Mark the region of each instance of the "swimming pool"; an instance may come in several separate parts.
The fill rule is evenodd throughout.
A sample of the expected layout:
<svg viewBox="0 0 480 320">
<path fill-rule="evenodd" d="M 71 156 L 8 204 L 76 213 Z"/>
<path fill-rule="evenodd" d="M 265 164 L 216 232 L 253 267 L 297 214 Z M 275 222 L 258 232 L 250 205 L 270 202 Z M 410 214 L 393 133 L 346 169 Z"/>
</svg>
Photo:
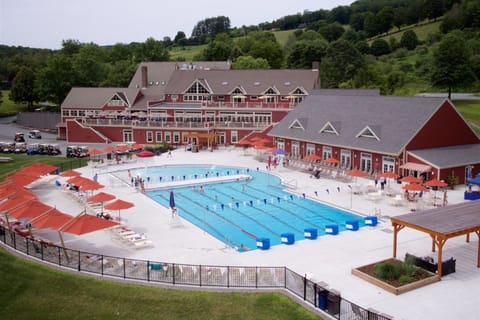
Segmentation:
<svg viewBox="0 0 480 320">
<path fill-rule="evenodd" d="M 141 176 L 148 182 L 146 195 L 165 207 L 170 208 L 170 191 L 174 191 L 175 203 L 179 215 L 223 242 L 240 250 L 252 250 L 257 248 L 257 238 L 268 238 L 271 246 L 282 244 L 282 234 L 293 234 L 295 241 L 305 239 L 305 229 L 316 229 L 319 235 L 324 235 L 326 226 L 337 225 L 340 232 L 346 230 L 345 223 L 349 221 L 357 221 L 360 227 L 364 226 L 363 218 L 343 210 L 314 201 L 303 194 L 298 195 L 287 191 L 277 176 L 255 169 L 219 166 L 177 166 L 173 165 L 140 169 L 132 174 Z M 172 187 L 173 183 L 181 186 Z"/>
</svg>

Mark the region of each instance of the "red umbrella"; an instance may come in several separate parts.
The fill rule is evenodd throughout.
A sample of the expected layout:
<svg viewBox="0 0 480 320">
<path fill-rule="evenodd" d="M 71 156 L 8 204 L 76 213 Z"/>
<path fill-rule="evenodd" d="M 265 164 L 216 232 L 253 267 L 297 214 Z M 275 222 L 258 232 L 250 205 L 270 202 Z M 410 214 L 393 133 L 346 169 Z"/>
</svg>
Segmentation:
<svg viewBox="0 0 480 320">
<path fill-rule="evenodd" d="M 91 150 L 90 150 L 86 153 L 90 156 L 100 155 L 106 153 L 102 151 L 97 149 L 93 149 Z"/>
<path fill-rule="evenodd" d="M 87 198 L 87 202 L 93 202 L 91 203 L 98 202 L 103 202 L 112 200 L 116 198 L 117 197 L 113 195 L 108 193 L 102 192 L 100 192 L 97 194 Z"/>
<path fill-rule="evenodd" d="M 45 175 L 53 172 L 57 170 L 59 168 L 57 167 L 52 165 L 41 163 L 34 163 L 18 171 L 17 172 L 17 173 L 21 172 L 22 173 L 34 174 L 38 176 Z"/>
<path fill-rule="evenodd" d="M 431 180 L 427 181 L 427 182 L 423 184 L 428 187 L 447 187 L 448 185 L 447 183 L 442 180 L 434 179 Z"/>
<path fill-rule="evenodd" d="M 412 176 L 409 176 L 405 177 L 399 180 L 402 182 L 409 183 L 416 183 L 418 184 L 422 182 L 422 179 L 421 178 L 417 178 Z"/>
<path fill-rule="evenodd" d="M 379 175 L 380 178 L 387 178 L 396 179 L 400 176 L 399 175 L 393 172 L 389 171 L 390 172 L 384 172 L 380 174 Z"/>
<path fill-rule="evenodd" d="M 1 203 L 0 204 L 0 211 L 9 211 L 22 206 L 35 199 L 36 199 L 36 197 L 32 195 L 24 194 L 19 194 L 9 198 Z"/>
<path fill-rule="evenodd" d="M 305 155 L 304 160 L 311 161 L 318 161 L 323 159 L 319 156 L 315 154 L 310 154 L 306 156 Z"/>
<path fill-rule="evenodd" d="M 83 191 L 88 191 L 97 190 L 105 187 L 101 184 L 97 182 L 93 181 L 91 182 L 85 182 L 80 185 L 79 184 L 79 189 Z"/>
<path fill-rule="evenodd" d="M 128 209 L 134 206 L 134 204 L 130 202 L 129 202 L 119 199 L 116 200 L 106 205 L 104 208 L 108 210 L 118 210 L 119 214 L 119 221 L 120 219 L 120 210 L 127 209 Z"/>
<path fill-rule="evenodd" d="M 81 235 L 100 230 L 113 227 L 119 224 L 118 223 L 110 220 L 102 219 L 104 218 L 99 218 L 95 216 L 84 214 L 79 216 L 72 219 L 60 228 L 60 231 L 77 235 Z"/>
<path fill-rule="evenodd" d="M 408 191 L 412 191 L 423 192 L 427 190 L 428 189 L 420 184 L 416 183 L 410 183 L 410 184 L 403 186 L 403 189 Z"/>
<path fill-rule="evenodd" d="M 67 214 L 63 213 L 56 209 L 52 209 L 52 210 L 36 218 L 32 219 L 31 223 L 37 228 L 50 228 L 55 230 L 59 230 L 59 229 L 73 218 L 72 216 Z"/>
<path fill-rule="evenodd" d="M 21 206 L 16 208 L 9 211 L 9 215 L 17 219 L 28 218 L 32 219 L 37 217 L 53 209 L 54 208 L 41 202 L 36 200 L 32 200 Z"/>
<path fill-rule="evenodd" d="M 338 164 L 340 161 L 339 160 L 332 157 L 330 157 L 328 158 L 323 161 L 324 163 L 333 164 Z"/>
<path fill-rule="evenodd" d="M 137 152 L 137 157 L 152 157 L 156 154 L 150 151 L 145 150 L 143 151 L 142 151 L 138 153 Z"/>
<path fill-rule="evenodd" d="M 38 179 L 41 176 L 36 174 L 23 172 L 18 172 L 13 175 L 9 177 L 6 178 L 6 180 L 17 186 L 21 186 L 22 187 L 27 186 Z"/>
<path fill-rule="evenodd" d="M 111 153 L 115 151 L 115 148 L 111 147 L 105 147 L 105 148 L 101 150 L 105 153 Z"/>
<path fill-rule="evenodd" d="M 80 176 L 81 174 L 80 172 L 73 170 L 70 169 L 70 170 L 63 171 L 63 172 L 59 174 L 59 176 L 64 177 L 73 177 Z"/>
<path fill-rule="evenodd" d="M 356 169 L 351 170 L 347 171 L 347 175 L 349 176 L 356 177 L 363 177 L 367 176 L 367 173 L 363 171 Z"/>
</svg>

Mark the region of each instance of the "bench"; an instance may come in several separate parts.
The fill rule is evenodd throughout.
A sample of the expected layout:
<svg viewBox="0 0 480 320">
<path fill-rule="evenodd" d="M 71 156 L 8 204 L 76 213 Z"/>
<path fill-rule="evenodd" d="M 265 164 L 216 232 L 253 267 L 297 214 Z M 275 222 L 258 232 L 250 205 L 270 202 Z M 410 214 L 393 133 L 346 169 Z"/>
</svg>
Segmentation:
<svg viewBox="0 0 480 320">
<path fill-rule="evenodd" d="M 413 264 L 432 273 L 436 273 L 438 269 L 438 263 L 434 263 L 432 258 L 425 258 L 417 257 L 408 253 L 406 253 L 405 257 L 405 261 L 411 257 Z M 451 258 L 442 262 L 442 276 L 447 275 L 456 271 L 456 259 Z"/>
<path fill-rule="evenodd" d="M 13 160 L 11 157 L 0 157 L 0 162 L 9 162 Z"/>
</svg>

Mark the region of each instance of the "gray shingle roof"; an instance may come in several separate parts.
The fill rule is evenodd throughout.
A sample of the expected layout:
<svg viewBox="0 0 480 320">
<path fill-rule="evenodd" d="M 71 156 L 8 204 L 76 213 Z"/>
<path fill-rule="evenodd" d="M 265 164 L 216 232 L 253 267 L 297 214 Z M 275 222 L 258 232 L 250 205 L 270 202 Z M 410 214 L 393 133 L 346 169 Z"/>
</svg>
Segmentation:
<svg viewBox="0 0 480 320">
<path fill-rule="evenodd" d="M 79 108 L 83 109 L 94 108 L 100 108 L 116 94 L 123 99 L 127 99 L 130 104 L 133 104 L 138 97 L 139 93 L 140 93 L 139 89 L 117 88 L 81 88 L 75 87 L 72 88 L 63 102 L 61 106 L 63 108 Z"/>
<path fill-rule="evenodd" d="M 308 97 L 293 110 L 279 123 L 271 130 L 270 135 L 278 137 L 348 148 L 358 149 L 394 155 L 398 155 L 409 141 L 414 137 L 417 132 L 439 108 L 445 100 L 444 98 L 405 97 L 389 96 L 334 96 L 318 95 L 314 93 Z M 368 126 L 379 139 L 368 137 L 355 137 Z M 319 131 L 329 121 L 339 134 L 321 132 Z M 305 130 L 288 128 L 296 119 L 300 121 Z"/>
<path fill-rule="evenodd" d="M 480 163 L 480 144 L 470 144 L 466 145 L 460 145 L 437 148 L 417 150 L 409 151 L 409 154 L 432 165 L 436 166 L 441 169 L 446 168 L 470 165 L 471 163 Z"/>
</svg>

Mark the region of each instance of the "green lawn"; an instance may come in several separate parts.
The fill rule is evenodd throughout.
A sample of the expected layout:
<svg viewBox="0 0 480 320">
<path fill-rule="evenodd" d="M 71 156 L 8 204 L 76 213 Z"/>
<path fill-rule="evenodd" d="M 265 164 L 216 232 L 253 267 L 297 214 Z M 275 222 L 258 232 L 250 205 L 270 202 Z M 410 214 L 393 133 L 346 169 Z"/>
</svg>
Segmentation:
<svg viewBox="0 0 480 320">
<path fill-rule="evenodd" d="M 278 43 L 284 48 L 290 35 L 296 31 L 297 30 L 286 30 L 282 31 L 277 31 L 273 32 Z"/>
<path fill-rule="evenodd" d="M 15 102 L 11 101 L 9 97 L 10 91 L 5 90 L 1 90 L 2 94 L 2 101 L 3 101 L 0 105 L 0 117 L 4 116 L 13 115 L 17 114 L 18 112 L 25 111 L 27 108 L 26 104 L 16 104 Z"/>
<path fill-rule="evenodd" d="M 480 101 L 475 101 L 457 100 L 453 102 L 457 109 L 476 132 L 476 133 L 480 135 Z"/>
<path fill-rule="evenodd" d="M 185 290 L 163 289 L 148 286 L 101 280 L 48 268 L 42 265 L 14 257 L 0 247 L 0 315 L 3 320 L 42 319 L 153 319 L 263 319 L 287 320 L 294 319 L 321 319 L 315 314 L 308 311 L 284 295 L 275 293 L 241 293 L 219 292 L 201 292 Z"/>
<path fill-rule="evenodd" d="M 194 61 L 195 56 L 199 55 L 202 51 L 208 45 L 199 45 L 195 46 L 175 47 L 174 47 L 169 51 L 170 55 L 170 60 L 175 61 L 177 60 Z"/>
<path fill-rule="evenodd" d="M 417 36 L 420 41 L 424 41 L 427 39 L 428 35 L 434 33 L 439 32 L 439 27 L 442 21 L 438 21 L 433 22 L 429 22 L 424 24 L 407 26 L 402 28 L 399 32 L 397 28 L 392 29 L 388 34 L 373 38 L 369 40 L 369 45 L 375 39 L 383 39 L 387 41 L 391 38 L 395 38 L 399 42 L 404 32 L 408 30 L 413 30 Z"/>
</svg>

